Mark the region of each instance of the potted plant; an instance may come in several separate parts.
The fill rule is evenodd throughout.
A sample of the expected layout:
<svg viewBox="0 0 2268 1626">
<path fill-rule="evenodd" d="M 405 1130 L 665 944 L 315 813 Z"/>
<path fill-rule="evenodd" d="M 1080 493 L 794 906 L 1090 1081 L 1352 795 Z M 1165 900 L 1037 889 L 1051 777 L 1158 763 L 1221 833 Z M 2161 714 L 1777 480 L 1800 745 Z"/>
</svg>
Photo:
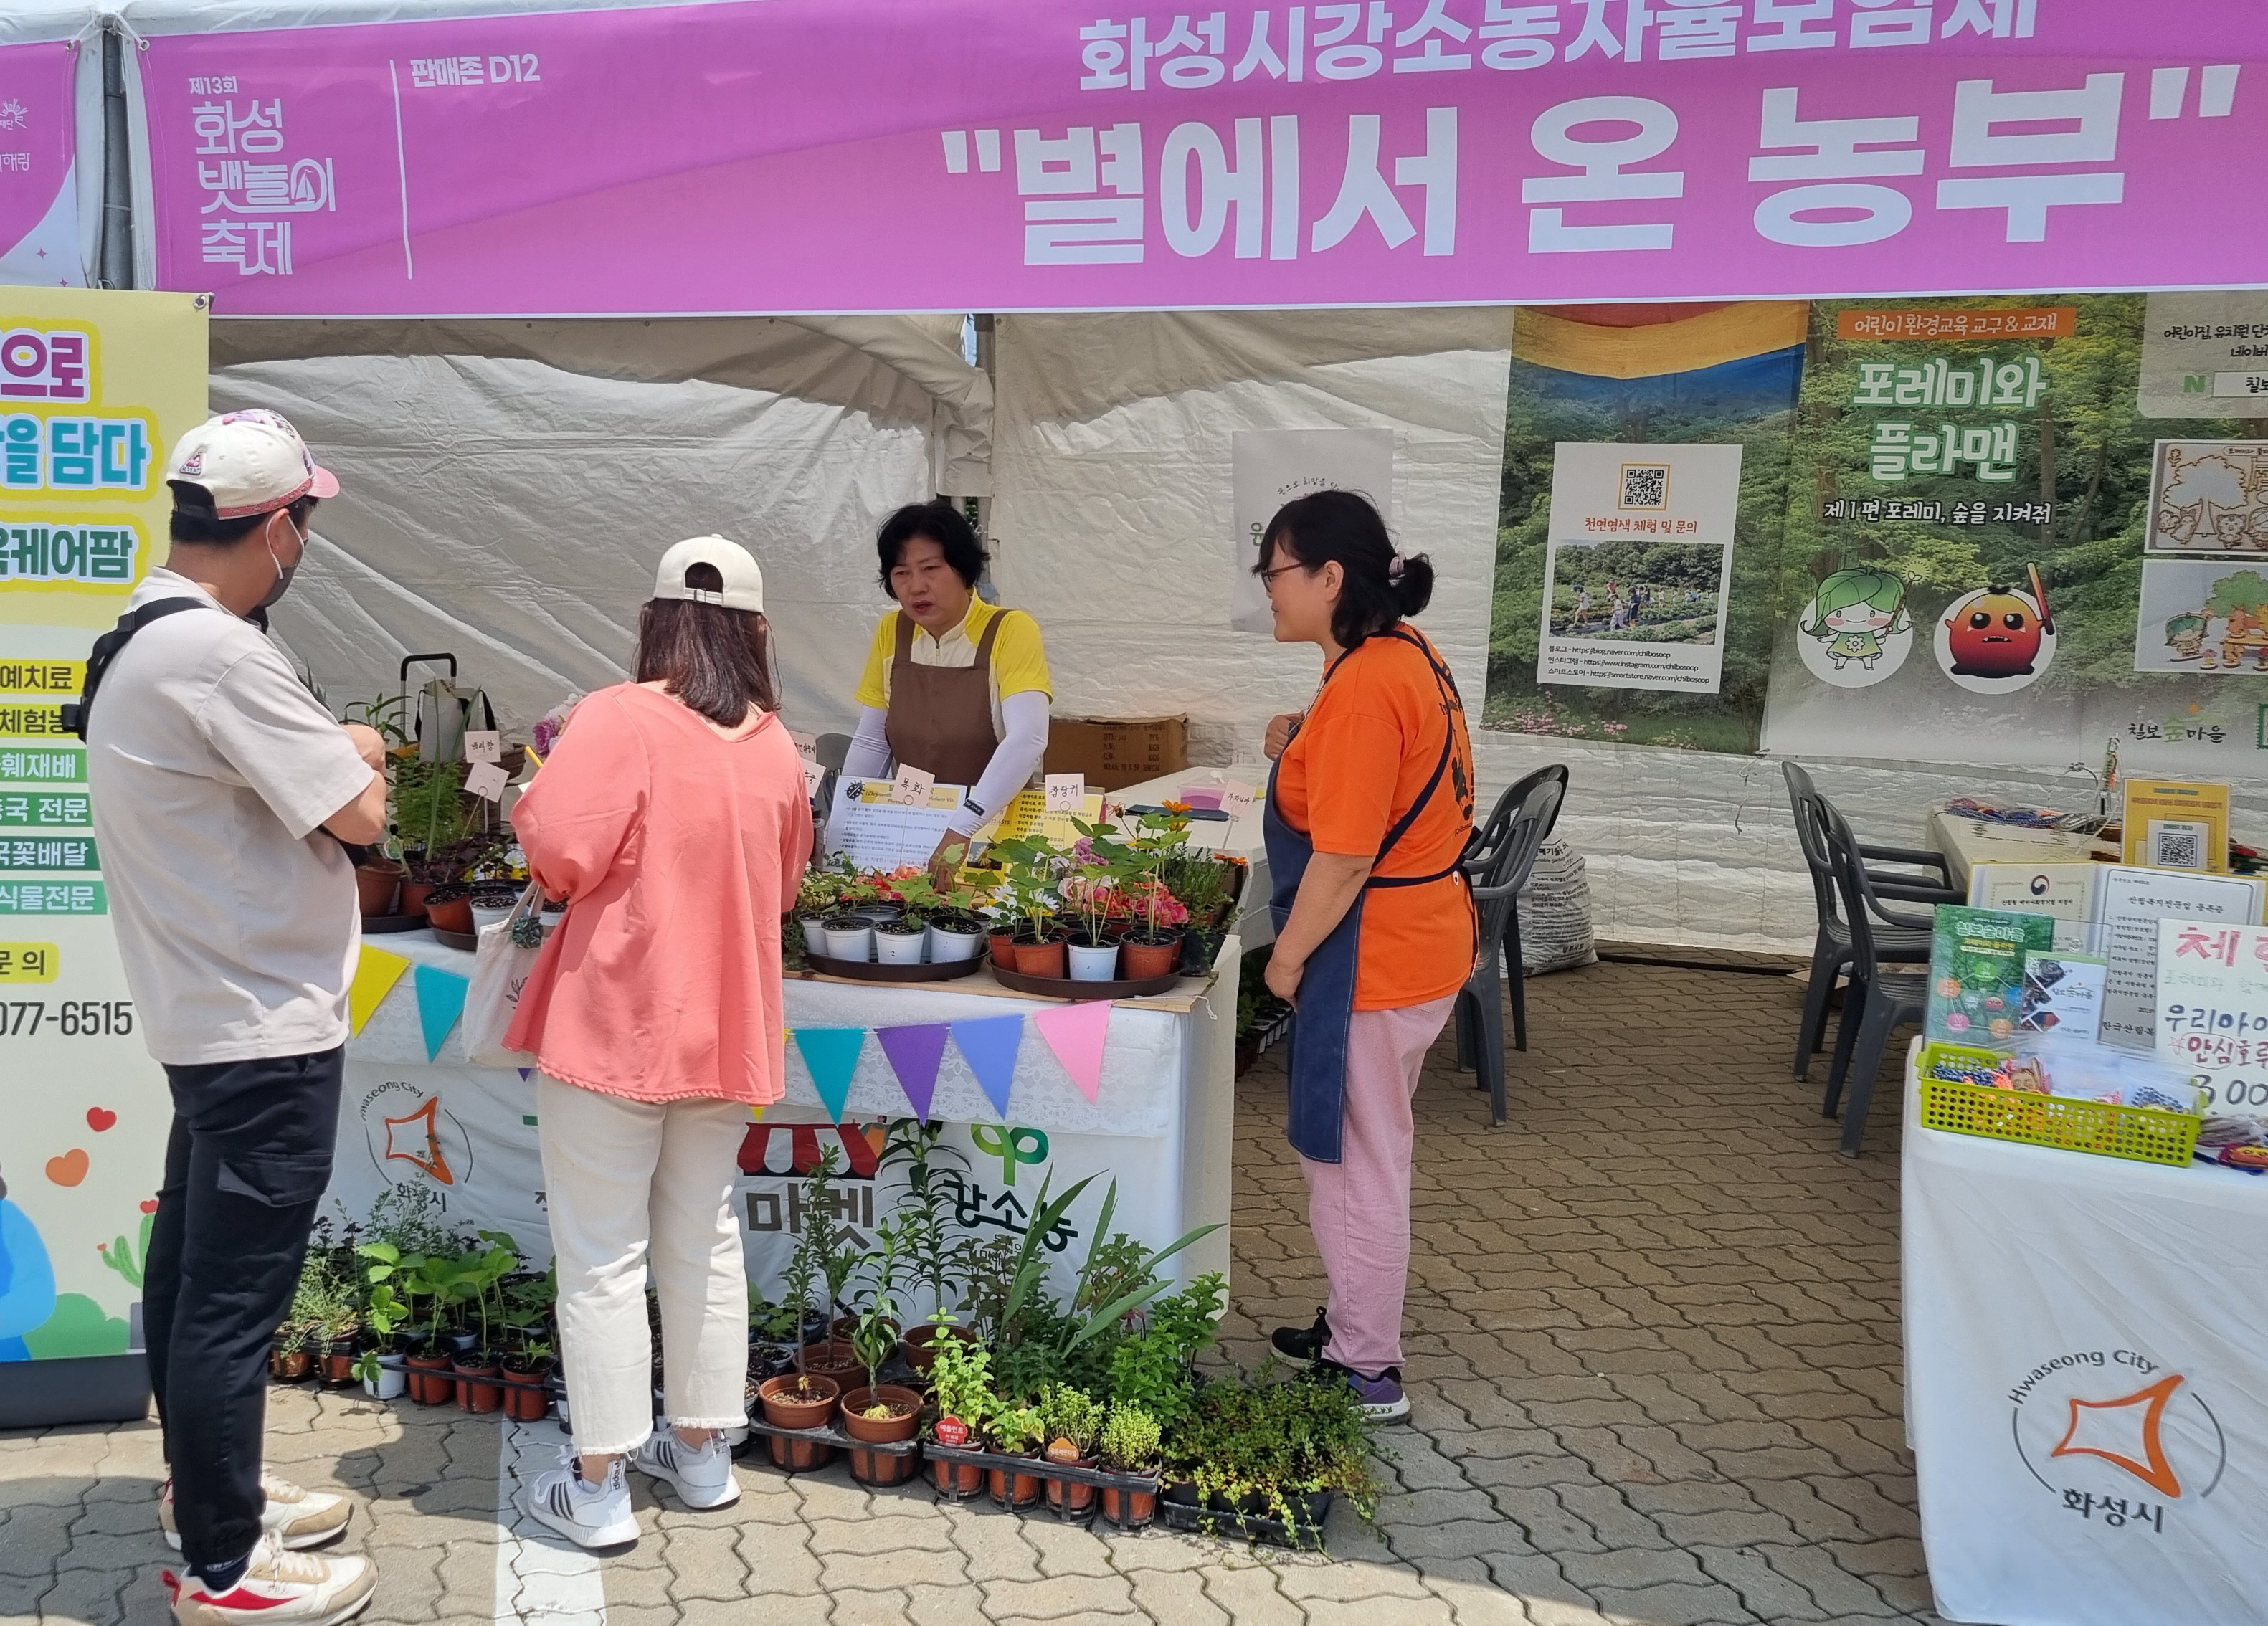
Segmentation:
<svg viewBox="0 0 2268 1626">
<path fill-rule="evenodd" d="M 1226 934 L 1226 922 L 1241 892 L 1246 871 L 1241 861 L 1217 854 L 1186 849 L 1169 855 L 1160 867 L 1160 879 L 1189 915 L 1180 968 L 1186 975 L 1203 975 L 1210 970 Z"/>
<path fill-rule="evenodd" d="M 846 856 L 836 855 L 821 864 L 814 864 L 808 869 L 799 887 L 793 912 L 800 927 L 807 954 L 828 954 L 823 931 L 823 921 L 843 910 L 846 886 L 855 874 Z"/>
<path fill-rule="evenodd" d="M 1041 1402 L 1046 1460 L 1053 1463 L 1091 1469 L 1096 1466 L 1094 1449 L 1104 1422 L 1104 1407 L 1082 1390 L 1068 1383 L 1058 1383 L 1045 1392 Z M 1068 1516 L 1082 1516 L 1093 1509 L 1095 1487 L 1085 1483 L 1051 1479 L 1045 1482 L 1048 1503 Z"/>
<path fill-rule="evenodd" d="M 880 1159 L 884 1166 L 904 1166 L 906 1185 L 898 1201 L 899 1220 L 904 1230 L 906 1254 L 916 1283 L 925 1291 L 934 1318 L 929 1324 L 909 1330 L 902 1343 L 905 1358 L 917 1372 L 927 1374 L 935 1358 L 939 1341 L 974 1337 L 948 1313 L 958 1282 L 957 1253 L 949 1240 L 946 1217 L 955 1198 L 937 1163 L 945 1159 L 965 1166 L 966 1159 L 957 1149 L 941 1144 L 942 1128 L 909 1118 L 895 1122 Z"/>
<path fill-rule="evenodd" d="M 1005 1400 L 997 1395 L 987 1408 L 986 1431 L 990 1453 L 1004 1459 L 1028 1461 L 1038 1458 L 1046 1424 L 1037 1406 Z M 1039 1476 L 1020 1471 L 1012 1464 L 987 1468 L 987 1487 L 998 1505 L 1012 1509 L 1033 1505 L 1042 1496 L 1042 1482 Z"/>
<path fill-rule="evenodd" d="M 519 1262 L 516 1245 L 504 1233 L 482 1230 L 477 1235 L 485 1247 L 469 1250 L 452 1262 L 446 1278 L 450 1301 L 472 1306 L 479 1324 L 472 1348 L 457 1352 L 451 1367 L 458 1379 L 458 1402 L 460 1409 L 482 1415 L 501 1409 L 501 1364 L 495 1343 L 492 1309 L 500 1311 L 499 1284 Z"/>
<path fill-rule="evenodd" d="M 923 883 L 930 901 L 924 912 L 928 928 L 930 960 L 936 963 L 957 963 L 975 959 L 988 933 L 988 923 L 975 913 L 978 895 L 973 887 L 961 885 L 939 890 Z"/>
<path fill-rule="evenodd" d="M 793 1372 L 766 1379 L 758 1385 L 758 1398 L 767 1423 L 776 1428 L 806 1430 L 824 1428 L 839 1399 L 842 1387 L 832 1378 L 812 1374 L 806 1367 L 808 1347 L 799 1339 Z M 783 1306 L 799 1333 L 819 1279 L 819 1266 L 808 1209 L 806 1227 L 791 1258 L 784 1277 Z M 821 1441 L 770 1436 L 765 1443 L 775 1465 L 792 1473 L 822 1466 L 833 1454 L 833 1447 Z"/>
<path fill-rule="evenodd" d="M 1023 975 L 1060 979 L 1066 975 L 1068 931 L 1058 923 L 1059 899 L 1056 890 L 1062 857 L 1048 842 L 1034 835 L 998 843 L 995 850 L 1001 862 L 1010 907 L 1018 922 L 1013 937 L 1014 969 Z"/>
<path fill-rule="evenodd" d="M 875 931 L 872 921 L 846 912 L 830 916 L 821 923 L 824 955 L 832 959 L 859 963 L 873 961 L 875 953 Z"/>
<path fill-rule="evenodd" d="M 295 1382 L 304 1380 L 308 1374 L 313 1360 L 311 1347 L 316 1335 L 314 1324 L 306 1321 L 288 1320 L 278 1327 L 272 1342 L 270 1358 L 271 1377 L 280 1381 Z"/>
<path fill-rule="evenodd" d="M 1164 813 L 1141 814 L 1129 855 L 1130 885 L 1124 888 L 1134 907 L 1138 923 L 1123 938 L 1126 975 L 1131 980 L 1144 980 L 1169 975 L 1180 960 L 1182 930 L 1189 913 L 1165 886 L 1160 872 L 1171 857 L 1185 851 L 1186 809 L 1168 803 Z"/>
<path fill-rule="evenodd" d="M 457 850 L 473 831 L 475 820 L 467 808 L 463 784 L 465 763 L 429 761 L 412 755 L 391 757 L 393 824 L 409 872 L 399 905 L 403 913 L 424 914 L 426 895 L 435 887 L 453 884 L 462 872 Z"/>
<path fill-rule="evenodd" d="M 506 1416 L 519 1421 L 539 1422 L 549 1414 L 550 1400 L 545 1385 L 555 1364 L 555 1349 L 549 1342 L 535 1338 L 503 1355 L 501 1364 L 503 1405 Z"/>
<path fill-rule="evenodd" d="M 432 887 L 427 890 L 423 900 L 428 923 L 434 930 L 469 935 L 474 930 L 471 895 L 465 888 L 451 885 Z"/>
<path fill-rule="evenodd" d="M 993 1402 L 990 1352 L 976 1341 L 953 1337 L 936 1345 L 930 1373 L 932 1396 L 939 1414 L 931 1433 L 937 1444 L 959 1450 L 978 1446 L 989 1427 Z M 931 1471 L 937 1489 L 956 1500 L 975 1495 L 983 1485 L 985 1470 L 974 1464 L 954 1463 L 933 1458 Z"/>
<path fill-rule="evenodd" d="M 1118 945 L 1108 931 L 1121 865 L 1117 861 L 1116 845 L 1108 841 L 1106 826 L 1073 820 L 1081 837 L 1073 852 L 1074 868 L 1062 887 L 1064 901 L 1073 909 L 1079 926 L 1067 944 L 1069 975 L 1073 981 L 1108 982 L 1116 979 L 1119 957 Z"/>
<path fill-rule="evenodd" d="M 1155 1476 L 1160 1470 L 1162 1432 L 1157 1419 L 1138 1405 L 1114 1405 L 1098 1440 L 1101 1465 L 1114 1473 L 1132 1476 Z M 1138 1530 L 1151 1523 L 1155 1514 L 1156 1491 L 1129 1487 L 1105 1485 L 1100 1492 L 1103 1517 L 1119 1529 Z"/>
<path fill-rule="evenodd" d="M 879 1247 L 871 1259 L 874 1277 L 873 1295 L 852 1331 L 850 1341 L 867 1377 L 866 1387 L 843 1394 L 841 1403 L 842 1425 L 852 1438 L 871 1444 L 896 1443 L 912 1438 L 918 1425 L 922 1398 L 915 1390 L 880 1383 L 880 1370 L 899 1347 L 895 1281 L 904 1236 L 901 1229 L 886 1221 L 877 1231 Z M 850 1454 L 853 1478 L 871 1484 L 895 1484 L 911 1476 L 917 1465 L 913 1455 L 854 1450 Z"/>
<path fill-rule="evenodd" d="M 479 882 L 468 887 L 468 899 L 473 932 L 477 933 L 490 925 L 502 923 L 510 915 L 519 901 L 520 888 L 509 883 Z"/>
</svg>

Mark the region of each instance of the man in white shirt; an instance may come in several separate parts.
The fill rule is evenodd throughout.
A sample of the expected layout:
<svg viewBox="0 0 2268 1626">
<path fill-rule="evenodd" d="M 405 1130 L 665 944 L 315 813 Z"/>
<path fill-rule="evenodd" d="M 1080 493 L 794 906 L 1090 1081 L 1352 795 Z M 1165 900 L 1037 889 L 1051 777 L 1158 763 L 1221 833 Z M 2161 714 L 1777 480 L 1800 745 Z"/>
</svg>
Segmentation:
<svg viewBox="0 0 2268 1626">
<path fill-rule="evenodd" d="M 147 1350 L 173 1476 L 161 1492 L 160 1523 L 188 1571 L 168 1581 L 180 1626 L 331 1626 L 367 1605 L 376 1576 L 364 1558 L 324 1559 L 301 1550 L 342 1534 L 351 1510 L 343 1497 L 306 1491 L 261 1473 L 266 1352 L 293 1296 L 316 1206 L 330 1175 L 359 919 L 348 842 L 373 842 L 386 828 L 383 743 L 372 729 L 335 722 L 260 629 L 305 554 L 309 512 L 339 487 L 284 419 L 259 410 L 219 416 L 182 438 L 166 468 L 174 499 L 169 560 L 136 588 L 120 630 L 98 644 L 85 702 L 90 789 L 122 960 L 150 1051 L 166 1070 L 175 1110 L 148 1262 L 144 1309 Z"/>
</svg>

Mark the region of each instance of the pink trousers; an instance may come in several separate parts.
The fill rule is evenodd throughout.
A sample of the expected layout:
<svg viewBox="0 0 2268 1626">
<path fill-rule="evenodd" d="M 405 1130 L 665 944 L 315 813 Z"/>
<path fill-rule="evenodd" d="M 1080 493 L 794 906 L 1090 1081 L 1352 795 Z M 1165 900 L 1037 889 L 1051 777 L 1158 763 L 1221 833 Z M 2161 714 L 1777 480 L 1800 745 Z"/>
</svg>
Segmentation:
<svg viewBox="0 0 2268 1626">
<path fill-rule="evenodd" d="M 1352 1013 L 1349 1034 L 1340 1163 L 1300 1159 L 1309 1195 L 1311 1228 L 1329 1277 L 1327 1358 L 1368 1376 L 1402 1364 L 1401 1330 L 1410 1252 L 1410 1204 L 1414 1144 L 1412 1100 L 1425 1057 L 1447 1023 L 1455 995 L 1424 1004 Z"/>
</svg>

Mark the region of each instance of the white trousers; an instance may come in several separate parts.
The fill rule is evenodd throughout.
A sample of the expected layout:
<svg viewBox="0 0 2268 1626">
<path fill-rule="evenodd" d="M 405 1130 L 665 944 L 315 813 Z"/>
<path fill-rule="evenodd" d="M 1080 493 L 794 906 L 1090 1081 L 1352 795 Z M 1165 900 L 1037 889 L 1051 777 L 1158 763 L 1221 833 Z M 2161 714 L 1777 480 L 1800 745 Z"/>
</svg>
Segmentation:
<svg viewBox="0 0 2268 1626">
<path fill-rule="evenodd" d="M 538 1075 L 537 1107 L 547 1203 L 558 1272 L 557 1313 L 574 1440 L 578 1450 L 593 1453 L 624 1453 L 645 1440 L 652 1431 L 652 1340 L 644 1294 L 649 1264 L 659 1306 L 663 1350 L 663 1416 L 670 1426 L 733 1429 L 746 1423 L 747 1299 L 743 1250 L 733 1201 L 738 1152 L 749 1117 L 746 1105 L 709 1098 L 649 1105 Z"/>
</svg>

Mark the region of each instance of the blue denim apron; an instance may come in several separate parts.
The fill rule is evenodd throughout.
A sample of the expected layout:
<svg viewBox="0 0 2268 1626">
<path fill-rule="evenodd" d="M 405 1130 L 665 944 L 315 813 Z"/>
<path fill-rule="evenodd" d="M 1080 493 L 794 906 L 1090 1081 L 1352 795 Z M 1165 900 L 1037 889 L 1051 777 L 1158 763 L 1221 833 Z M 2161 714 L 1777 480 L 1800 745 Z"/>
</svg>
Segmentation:
<svg viewBox="0 0 2268 1626">
<path fill-rule="evenodd" d="M 1346 913 L 1307 960 L 1286 1041 L 1289 1090 L 1287 1138 L 1298 1153 L 1316 1162 L 1340 1162 L 1348 1041 L 1353 1008 L 1365 895 L 1369 889 L 1417 886 L 1462 873 L 1461 862 L 1432 875 L 1386 878 L 1373 873 Z M 1277 785 L 1282 758 L 1280 754 L 1270 777 L 1263 828 L 1271 879 L 1270 913 L 1279 934 L 1289 919 L 1293 900 L 1314 850 L 1309 837 L 1289 826 L 1279 814 Z M 1400 629 L 1381 635 L 1410 643 L 1425 653 L 1441 692 L 1447 725 L 1440 761 L 1411 806 L 1387 834 L 1373 865 L 1382 864 L 1432 799 L 1451 768 L 1457 733 L 1454 718 L 1463 710 L 1453 678 L 1419 639 Z M 1351 650 L 1335 660 L 1323 680 L 1326 687 Z"/>
</svg>

